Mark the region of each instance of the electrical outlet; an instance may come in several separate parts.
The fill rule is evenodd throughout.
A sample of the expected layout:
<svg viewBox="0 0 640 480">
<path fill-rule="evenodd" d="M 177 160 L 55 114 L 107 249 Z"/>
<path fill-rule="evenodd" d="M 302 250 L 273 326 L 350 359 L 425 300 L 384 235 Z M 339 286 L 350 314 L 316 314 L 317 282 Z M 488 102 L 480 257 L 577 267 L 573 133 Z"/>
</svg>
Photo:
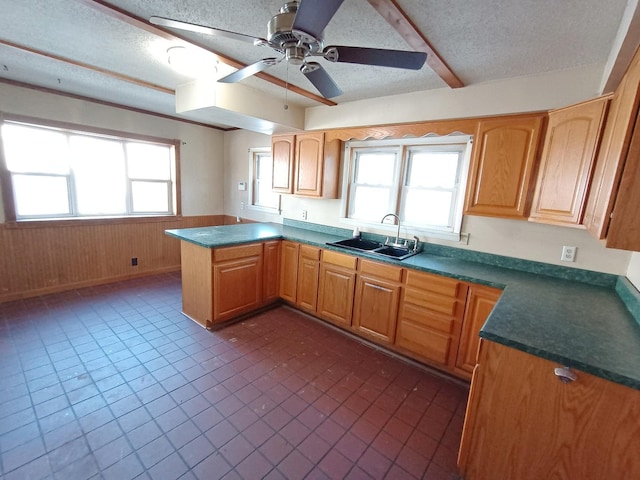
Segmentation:
<svg viewBox="0 0 640 480">
<path fill-rule="evenodd" d="M 562 252 L 561 261 L 571 262 L 575 262 L 576 253 L 577 251 L 577 247 L 573 246 L 563 246 Z"/>
<path fill-rule="evenodd" d="M 245 208 L 245 204 L 244 202 L 240 202 L 240 210 L 244 210 Z"/>
<path fill-rule="evenodd" d="M 301 214 L 302 220 L 307 220 L 308 214 L 307 210 L 302 210 Z"/>
<path fill-rule="evenodd" d="M 131 260 L 131 266 L 137 266 L 138 264 L 138 258 L 136 257 L 132 257 Z"/>
</svg>

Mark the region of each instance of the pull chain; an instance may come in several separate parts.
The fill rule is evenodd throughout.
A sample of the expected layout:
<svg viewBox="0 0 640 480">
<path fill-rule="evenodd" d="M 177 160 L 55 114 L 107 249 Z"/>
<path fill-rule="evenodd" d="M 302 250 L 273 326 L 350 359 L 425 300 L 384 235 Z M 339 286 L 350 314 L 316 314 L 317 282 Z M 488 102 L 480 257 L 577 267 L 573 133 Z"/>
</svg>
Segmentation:
<svg viewBox="0 0 640 480">
<path fill-rule="evenodd" d="M 288 85 L 289 67 L 289 63 L 287 60 L 286 68 L 286 72 L 285 91 L 285 99 L 284 110 L 288 110 L 289 107 L 287 102 L 288 100 Z"/>
</svg>

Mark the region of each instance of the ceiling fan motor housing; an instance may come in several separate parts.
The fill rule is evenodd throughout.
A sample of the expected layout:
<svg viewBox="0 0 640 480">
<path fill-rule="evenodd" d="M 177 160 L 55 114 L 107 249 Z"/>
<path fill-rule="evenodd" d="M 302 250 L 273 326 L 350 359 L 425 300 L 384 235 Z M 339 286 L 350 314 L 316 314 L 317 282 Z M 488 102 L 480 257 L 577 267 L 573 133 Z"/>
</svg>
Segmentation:
<svg viewBox="0 0 640 480">
<path fill-rule="evenodd" d="M 324 48 L 323 39 L 314 37 L 304 32 L 293 31 L 292 29 L 298 8 L 299 3 L 295 1 L 293 2 L 288 2 L 281 8 L 279 13 L 272 17 L 267 26 L 267 39 L 271 47 L 282 53 L 288 52 L 290 48 L 295 47 L 310 53 L 318 53 Z M 299 51 L 286 56 L 296 60 L 301 56 Z"/>
</svg>

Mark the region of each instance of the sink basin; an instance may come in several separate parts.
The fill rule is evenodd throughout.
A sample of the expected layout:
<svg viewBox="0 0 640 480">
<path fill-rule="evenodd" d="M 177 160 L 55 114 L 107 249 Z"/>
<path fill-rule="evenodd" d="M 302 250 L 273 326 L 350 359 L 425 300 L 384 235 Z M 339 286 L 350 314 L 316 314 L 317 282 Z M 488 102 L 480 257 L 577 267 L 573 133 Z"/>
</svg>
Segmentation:
<svg viewBox="0 0 640 480">
<path fill-rule="evenodd" d="M 327 244 L 340 247 L 353 249 L 363 251 L 371 251 L 381 247 L 381 243 L 369 240 L 363 239 L 359 237 L 355 237 L 335 242 L 330 242 Z"/>
<path fill-rule="evenodd" d="M 379 248 L 372 251 L 372 253 L 389 257 L 399 260 L 405 259 L 417 254 L 419 252 L 412 251 L 406 248 L 389 246 L 383 246 Z"/>
<path fill-rule="evenodd" d="M 417 253 L 406 248 L 383 245 L 381 243 L 356 237 L 333 242 L 329 242 L 326 244 L 348 249 L 366 252 L 398 260 L 403 260 L 417 254 Z"/>
</svg>

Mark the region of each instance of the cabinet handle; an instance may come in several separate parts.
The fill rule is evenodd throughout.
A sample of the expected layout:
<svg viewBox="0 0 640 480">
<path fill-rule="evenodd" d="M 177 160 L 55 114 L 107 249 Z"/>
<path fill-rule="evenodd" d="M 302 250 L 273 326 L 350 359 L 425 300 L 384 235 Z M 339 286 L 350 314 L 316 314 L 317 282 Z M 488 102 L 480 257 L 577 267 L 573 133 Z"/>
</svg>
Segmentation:
<svg viewBox="0 0 640 480">
<path fill-rule="evenodd" d="M 577 380 L 577 375 L 566 366 L 562 367 L 558 367 L 554 369 L 554 374 L 558 377 L 560 381 L 566 384 Z"/>
</svg>

